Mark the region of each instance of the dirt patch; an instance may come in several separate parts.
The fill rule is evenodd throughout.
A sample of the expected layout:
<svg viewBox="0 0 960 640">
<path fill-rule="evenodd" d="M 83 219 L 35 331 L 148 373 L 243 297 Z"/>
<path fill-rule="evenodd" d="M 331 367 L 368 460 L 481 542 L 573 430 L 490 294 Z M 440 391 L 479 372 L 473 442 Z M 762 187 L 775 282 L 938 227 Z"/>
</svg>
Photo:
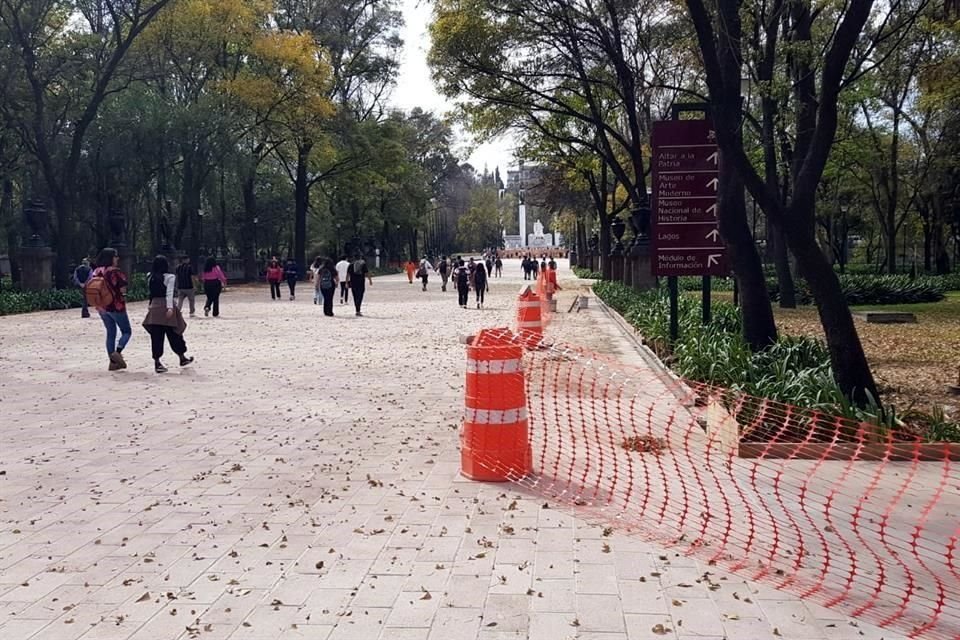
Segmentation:
<svg viewBox="0 0 960 640">
<path fill-rule="evenodd" d="M 879 325 L 856 320 L 856 326 L 884 400 L 893 404 L 901 411 L 912 408 L 926 410 L 939 404 L 953 416 L 960 415 L 960 397 L 949 393 L 948 385 L 957 384 L 960 364 L 960 295 L 952 295 L 941 303 L 898 306 L 891 310 L 913 312 L 917 318 L 917 324 Z M 804 307 L 792 310 L 774 308 L 778 326 L 783 333 L 824 337 L 815 308 Z"/>
</svg>

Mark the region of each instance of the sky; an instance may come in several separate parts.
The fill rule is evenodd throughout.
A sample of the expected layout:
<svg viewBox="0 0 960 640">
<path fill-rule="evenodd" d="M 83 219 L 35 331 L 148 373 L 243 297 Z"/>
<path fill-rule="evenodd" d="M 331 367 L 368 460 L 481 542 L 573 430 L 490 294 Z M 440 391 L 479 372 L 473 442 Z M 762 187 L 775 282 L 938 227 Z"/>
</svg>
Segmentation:
<svg viewBox="0 0 960 640">
<path fill-rule="evenodd" d="M 429 37 L 427 30 L 431 15 L 431 4 L 425 0 L 400 0 L 405 23 L 402 35 L 404 45 L 398 82 L 390 101 L 393 106 L 406 110 L 419 106 L 426 111 L 430 111 L 441 117 L 452 108 L 452 104 L 438 93 L 432 82 L 426 57 L 429 47 Z M 482 144 L 476 144 L 469 135 L 459 129 L 459 139 L 456 148 L 459 157 L 465 159 L 480 172 L 486 166 L 491 172 L 498 165 L 505 178 L 506 169 L 514 164 L 513 151 L 516 143 L 508 139 L 501 139 Z"/>
</svg>

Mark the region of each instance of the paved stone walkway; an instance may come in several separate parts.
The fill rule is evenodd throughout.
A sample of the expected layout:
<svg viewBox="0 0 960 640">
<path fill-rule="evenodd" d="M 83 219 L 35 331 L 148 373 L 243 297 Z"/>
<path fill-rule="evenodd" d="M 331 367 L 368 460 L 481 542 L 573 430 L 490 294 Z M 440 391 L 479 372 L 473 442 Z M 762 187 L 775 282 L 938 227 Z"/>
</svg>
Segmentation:
<svg viewBox="0 0 960 640">
<path fill-rule="evenodd" d="M 107 373 L 101 324 L 72 310 L 0 318 L 0 639 L 6 640 L 220 640 L 442 640 L 642 640 L 650 638 L 763 639 L 896 638 L 785 594 L 729 576 L 711 575 L 721 588 L 709 588 L 701 565 L 620 533 L 604 538 L 602 529 L 511 487 L 467 482 L 458 476 L 457 430 L 461 413 L 464 353 L 457 336 L 513 322 L 520 263 L 510 261 L 503 281 L 493 280 L 487 310 L 459 310 L 453 291 L 441 295 L 437 282 L 425 294 L 401 277 L 379 278 L 367 292 L 366 318 L 353 318 L 352 307 L 338 307 L 338 318 L 324 318 L 305 287 L 298 301 L 270 302 L 266 288 L 235 288 L 223 294 L 222 317 L 193 319 L 186 336 L 196 364 L 159 377 L 152 372 L 148 337 L 139 325 L 145 305 L 131 305 L 134 337 L 126 352 L 129 370 Z M 602 310 L 595 308 L 557 320 L 562 337 L 638 360 L 632 345 Z M 569 289 L 559 303 L 562 312 L 570 305 Z"/>
</svg>

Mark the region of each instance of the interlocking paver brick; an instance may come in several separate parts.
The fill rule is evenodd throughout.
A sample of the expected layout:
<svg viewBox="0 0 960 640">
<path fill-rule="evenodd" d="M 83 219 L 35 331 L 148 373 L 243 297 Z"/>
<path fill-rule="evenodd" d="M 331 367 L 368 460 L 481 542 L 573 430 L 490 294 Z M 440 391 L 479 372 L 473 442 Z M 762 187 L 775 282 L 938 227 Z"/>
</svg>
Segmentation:
<svg viewBox="0 0 960 640">
<path fill-rule="evenodd" d="M 461 420 L 464 351 L 456 336 L 513 323 L 520 268 L 508 262 L 506 279 L 492 281 L 485 311 L 457 309 L 454 293 L 422 292 L 401 278 L 379 278 L 367 294 L 367 317 L 356 320 L 344 305 L 328 320 L 308 300 L 271 302 L 263 288 L 234 288 L 224 294 L 222 317 L 192 319 L 186 337 L 197 363 L 160 377 L 151 372 L 148 340 L 138 323 L 144 304 L 131 304 L 134 338 L 126 352 L 129 370 L 109 374 L 102 352 L 102 326 L 69 310 L 0 318 L 0 451 L 0 637 L 4 640 L 189 640 L 197 633 L 206 640 L 507 640 L 528 639 L 638 640 L 684 637 L 720 631 L 757 640 L 896 638 L 762 585 L 729 576 L 566 509 L 515 487 L 471 482 L 459 476 L 458 429 Z M 589 348 L 601 348 L 637 364 L 634 346 L 604 312 L 594 306 L 579 313 L 557 315 L 550 331 Z M 561 293 L 560 309 L 568 308 L 576 284 Z M 656 623 L 672 630 L 664 635 L 652 634 Z M 109 389 L 91 400 L 92 389 Z"/>
</svg>

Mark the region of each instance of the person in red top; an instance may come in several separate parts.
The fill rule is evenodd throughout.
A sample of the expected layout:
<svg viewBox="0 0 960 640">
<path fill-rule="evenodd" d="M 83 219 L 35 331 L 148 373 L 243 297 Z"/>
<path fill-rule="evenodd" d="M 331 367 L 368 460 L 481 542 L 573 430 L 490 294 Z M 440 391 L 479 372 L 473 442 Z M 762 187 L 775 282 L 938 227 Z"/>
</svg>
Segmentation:
<svg viewBox="0 0 960 640">
<path fill-rule="evenodd" d="M 266 271 L 266 278 L 271 290 L 271 299 L 276 300 L 281 299 L 280 284 L 284 277 L 284 270 L 275 256 L 270 262 Z"/>
<path fill-rule="evenodd" d="M 106 350 L 108 355 L 110 371 L 125 369 L 127 365 L 122 355 L 122 351 L 130 340 L 132 332 L 127 312 L 125 295 L 127 290 L 128 282 L 126 275 L 119 269 L 119 254 L 114 248 L 104 248 L 97 257 L 97 266 L 93 275 L 103 277 L 110 289 L 113 296 L 112 302 L 104 308 L 97 310 L 106 330 Z M 120 336 L 117 342 L 117 333 L 119 329 Z"/>
<path fill-rule="evenodd" d="M 212 310 L 214 318 L 219 316 L 219 303 L 220 295 L 227 283 L 227 279 L 221 268 L 214 257 L 210 257 L 206 260 L 202 277 L 206 301 L 204 307 L 204 315 L 208 316 Z"/>
</svg>

